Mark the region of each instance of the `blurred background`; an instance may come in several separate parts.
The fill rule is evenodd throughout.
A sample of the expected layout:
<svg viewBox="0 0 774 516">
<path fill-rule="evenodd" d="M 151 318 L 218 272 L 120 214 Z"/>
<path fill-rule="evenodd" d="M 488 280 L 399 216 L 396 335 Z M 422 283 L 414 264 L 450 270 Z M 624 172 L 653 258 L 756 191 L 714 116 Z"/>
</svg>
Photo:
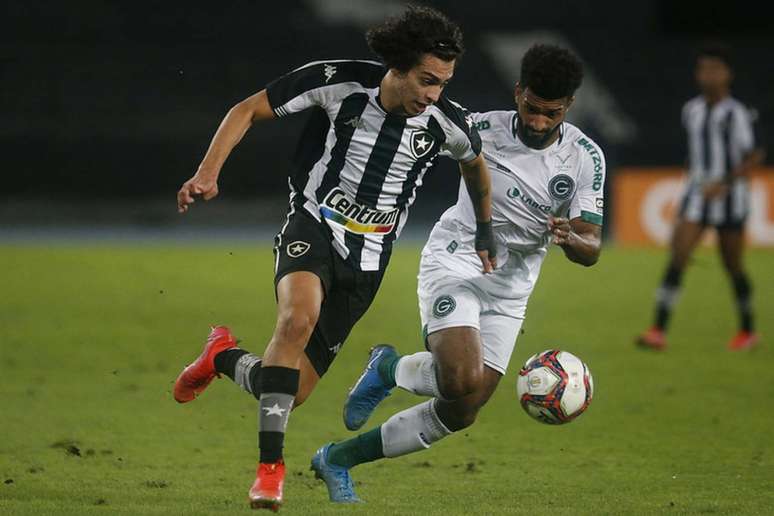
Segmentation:
<svg viewBox="0 0 774 516">
<path fill-rule="evenodd" d="M 286 209 L 288 163 L 299 142 L 305 114 L 253 127 L 223 169 L 220 198 L 181 217 L 175 211 L 175 191 L 196 169 L 219 122 L 230 107 L 284 73 L 313 60 L 336 58 L 372 58 L 363 37 L 364 29 L 401 10 L 405 3 L 391 0 L 318 0 L 271 2 L 230 1 L 202 3 L 140 2 L 129 4 L 84 0 L 77 2 L 3 2 L 0 11 L 0 130 L 3 146 L 2 188 L 0 192 L 0 239 L 87 235 L 183 237 L 209 229 L 250 238 L 276 231 Z M 637 244 L 665 241 L 686 146 L 679 116 L 682 104 L 696 93 L 692 75 L 695 52 L 706 41 L 721 41 L 731 46 L 737 75 L 732 93 L 756 112 L 759 143 L 771 151 L 774 132 L 774 40 L 768 18 L 756 16 L 752 1 L 674 1 L 514 2 L 481 0 L 422 2 L 442 10 L 462 25 L 468 50 L 447 93 L 473 111 L 513 108 L 512 90 L 519 73 L 520 56 L 534 42 L 553 42 L 572 47 L 586 63 L 586 78 L 570 118 L 599 143 L 607 157 L 608 240 Z M 453 163 L 445 160 L 428 177 L 408 230 L 422 238 L 433 221 L 455 199 L 458 176 Z M 760 174 L 755 187 L 750 236 L 757 245 L 774 245 L 774 215 L 770 215 L 774 189 L 768 175 Z M 646 214 L 657 213 L 656 223 L 648 222 Z"/>
</svg>

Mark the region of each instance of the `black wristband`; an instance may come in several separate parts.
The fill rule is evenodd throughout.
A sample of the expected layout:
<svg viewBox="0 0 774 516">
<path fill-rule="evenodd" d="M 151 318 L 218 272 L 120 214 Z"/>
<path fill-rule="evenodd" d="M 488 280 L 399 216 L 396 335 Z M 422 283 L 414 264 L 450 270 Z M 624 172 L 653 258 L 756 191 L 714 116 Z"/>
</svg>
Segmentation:
<svg viewBox="0 0 774 516">
<path fill-rule="evenodd" d="M 490 257 L 495 256 L 494 236 L 491 221 L 481 222 L 477 220 L 476 227 L 475 242 L 474 246 L 476 251 L 488 250 Z"/>
</svg>

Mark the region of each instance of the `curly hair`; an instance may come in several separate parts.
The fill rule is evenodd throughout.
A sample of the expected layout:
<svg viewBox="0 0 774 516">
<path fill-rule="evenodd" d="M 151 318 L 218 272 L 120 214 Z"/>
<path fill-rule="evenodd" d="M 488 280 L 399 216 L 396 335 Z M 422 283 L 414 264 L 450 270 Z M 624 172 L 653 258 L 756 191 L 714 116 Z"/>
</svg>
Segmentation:
<svg viewBox="0 0 774 516">
<path fill-rule="evenodd" d="M 537 95 L 549 101 L 572 96 L 582 83 L 583 75 L 583 69 L 582 64 L 578 58 L 568 50 L 555 45 L 541 44 L 534 44 L 525 54 L 522 60 L 520 83 L 523 89 L 528 88 Z"/>
<path fill-rule="evenodd" d="M 717 42 L 709 42 L 697 51 L 697 59 L 704 57 L 717 59 L 725 63 L 729 68 L 733 68 L 731 49 L 725 44 Z"/>
<path fill-rule="evenodd" d="M 427 7 L 410 5 L 402 15 L 390 18 L 381 24 L 371 28 L 366 33 L 366 38 L 369 48 L 384 62 L 387 67 L 406 72 L 418 64 L 423 54 L 429 53 L 447 62 L 460 58 L 464 51 L 462 32 L 459 26 L 437 10 Z"/>
</svg>

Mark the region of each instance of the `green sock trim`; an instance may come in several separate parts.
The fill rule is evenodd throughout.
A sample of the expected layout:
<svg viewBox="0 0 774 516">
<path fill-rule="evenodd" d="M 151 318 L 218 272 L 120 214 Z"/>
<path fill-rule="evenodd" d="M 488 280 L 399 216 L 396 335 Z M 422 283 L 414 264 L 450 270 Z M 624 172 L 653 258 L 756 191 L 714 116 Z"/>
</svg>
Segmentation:
<svg viewBox="0 0 774 516">
<path fill-rule="evenodd" d="M 381 434 L 381 425 L 365 433 L 356 436 L 348 440 L 332 445 L 328 453 L 328 461 L 329 463 L 345 467 L 349 469 L 359 464 L 376 460 L 384 457 Z"/>
<path fill-rule="evenodd" d="M 395 356 L 384 359 L 379 364 L 377 370 L 381 378 L 389 388 L 396 387 L 395 372 L 400 356 L 396 354 Z"/>
</svg>

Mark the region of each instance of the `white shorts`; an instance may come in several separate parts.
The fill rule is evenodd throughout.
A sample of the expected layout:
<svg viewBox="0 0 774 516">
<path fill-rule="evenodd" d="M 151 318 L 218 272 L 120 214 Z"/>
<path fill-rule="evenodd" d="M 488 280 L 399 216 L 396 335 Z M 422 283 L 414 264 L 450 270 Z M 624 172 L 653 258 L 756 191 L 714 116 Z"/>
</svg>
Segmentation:
<svg viewBox="0 0 774 516">
<path fill-rule="evenodd" d="M 425 336 L 446 328 L 467 326 L 478 329 L 481 337 L 484 364 L 505 375 L 520 330 L 523 322 L 526 309 L 527 297 L 519 299 L 506 299 L 495 297 L 487 287 L 488 279 L 482 274 L 480 280 L 476 281 L 455 276 L 451 269 L 431 256 L 423 255 L 421 260 L 418 287 L 418 295 L 423 334 Z"/>
</svg>

